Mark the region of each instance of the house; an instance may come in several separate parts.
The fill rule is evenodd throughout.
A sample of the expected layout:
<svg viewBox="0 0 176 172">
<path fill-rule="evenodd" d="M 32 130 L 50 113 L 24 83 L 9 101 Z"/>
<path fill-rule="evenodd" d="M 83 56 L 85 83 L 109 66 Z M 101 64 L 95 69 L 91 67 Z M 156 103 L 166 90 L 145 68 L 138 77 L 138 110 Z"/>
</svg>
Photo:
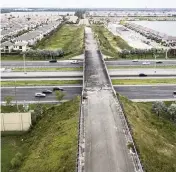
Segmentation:
<svg viewBox="0 0 176 172">
<path fill-rule="evenodd" d="M 5 41 L 7 42 L 3 42 L 1 45 L 1 52 L 9 53 L 12 52 L 13 48 L 13 43 L 9 41 Z"/>
<path fill-rule="evenodd" d="M 14 50 L 18 50 L 24 52 L 28 49 L 27 45 L 29 44 L 25 42 L 16 42 L 18 43 L 14 44 L 13 48 Z"/>
</svg>

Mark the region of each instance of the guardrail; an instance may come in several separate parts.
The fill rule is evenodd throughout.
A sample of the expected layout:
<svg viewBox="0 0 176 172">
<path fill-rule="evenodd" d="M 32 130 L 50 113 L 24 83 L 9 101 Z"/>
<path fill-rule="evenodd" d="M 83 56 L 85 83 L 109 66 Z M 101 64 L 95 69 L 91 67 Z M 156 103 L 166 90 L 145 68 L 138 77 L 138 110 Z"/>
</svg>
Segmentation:
<svg viewBox="0 0 176 172">
<path fill-rule="evenodd" d="M 84 84 L 85 78 L 85 51 L 84 49 L 84 53 L 83 68 L 83 81 L 82 94 L 80 104 L 80 110 L 79 123 L 78 130 L 79 128 L 78 139 L 78 148 L 77 157 L 76 168 L 76 172 L 83 172 L 84 170 L 84 148 L 85 142 L 84 144 L 85 139 L 83 138 L 85 138 L 84 133 L 84 123 L 83 106 L 83 96 L 85 88 L 85 82 Z M 85 30 L 84 32 L 84 39 L 85 37 Z"/>
</svg>

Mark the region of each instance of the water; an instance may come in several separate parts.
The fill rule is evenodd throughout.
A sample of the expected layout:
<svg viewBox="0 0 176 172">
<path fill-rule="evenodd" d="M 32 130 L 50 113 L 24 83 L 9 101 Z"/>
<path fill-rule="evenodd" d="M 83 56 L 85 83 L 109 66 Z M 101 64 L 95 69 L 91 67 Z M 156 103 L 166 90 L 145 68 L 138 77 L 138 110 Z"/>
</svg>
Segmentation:
<svg viewBox="0 0 176 172">
<path fill-rule="evenodd" d="M 131 23 L 135 23 L 143 26 L 157 31 L 168 35 L 171 36 L 176 36 L 176 21 L 134 21 Z"/>
</svg>

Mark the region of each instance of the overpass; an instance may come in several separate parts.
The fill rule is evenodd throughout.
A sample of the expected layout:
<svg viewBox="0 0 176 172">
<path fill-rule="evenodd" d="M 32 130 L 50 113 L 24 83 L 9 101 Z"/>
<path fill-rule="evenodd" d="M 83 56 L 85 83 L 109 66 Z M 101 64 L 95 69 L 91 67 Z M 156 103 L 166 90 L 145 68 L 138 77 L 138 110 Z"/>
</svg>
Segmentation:
<svg viewBox="0 0 176 172">
<path fill-rule="evenodd" d="M 143 172 L 135 147 L 133 149 L 128 149 L 127 144 L 130 143 L 134 146 L 133 141 L 126 122 L 123 112 L 114 90 L 103 59 L 93 35 L 91 28 L 87 27 L 85 29 L 85 55 L 83 77 L 83 83 L 82 100 L 80 122 L 79 145 L 78 158 L 77 171 L 80 172 L 136 172 Z"/>
</svg>

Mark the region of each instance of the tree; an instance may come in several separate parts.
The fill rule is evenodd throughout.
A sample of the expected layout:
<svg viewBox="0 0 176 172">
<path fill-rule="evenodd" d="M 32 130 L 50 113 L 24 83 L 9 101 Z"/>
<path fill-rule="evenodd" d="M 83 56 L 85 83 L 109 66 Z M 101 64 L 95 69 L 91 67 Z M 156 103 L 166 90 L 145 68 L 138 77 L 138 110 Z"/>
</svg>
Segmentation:
<svg viewBox="0 0 176 172">
<path fill-rule="evenodd" d="M 152 108 L 152 110 L 156 113 L 158 117 L 162 114 L 166 113 L 167 112 L 167 108 L 164 102 L 158 101 L 156 102 L 154 102 Z"/>
<path fill-rule="evenodd" d="M 6 96 L 5 98 L 6 106 L 12 105 L 11 104 L 12 99 L 13 100 L 12 96 Z"/>
<path fill-rule="evenodd" d="M 169 106 L 168 111 L 168 112 L 171 116 L 171 118 L 174 122 L 176 118 L 176 104 L 173 104 L 173 103 Z"/>
<path fill-rule="evenodd" d="M 56 96 L 56 99 L 60 102 L 63 98 L 65 94 L 61 91 L 57 91 L 55 92 Z"/>
</svg>

